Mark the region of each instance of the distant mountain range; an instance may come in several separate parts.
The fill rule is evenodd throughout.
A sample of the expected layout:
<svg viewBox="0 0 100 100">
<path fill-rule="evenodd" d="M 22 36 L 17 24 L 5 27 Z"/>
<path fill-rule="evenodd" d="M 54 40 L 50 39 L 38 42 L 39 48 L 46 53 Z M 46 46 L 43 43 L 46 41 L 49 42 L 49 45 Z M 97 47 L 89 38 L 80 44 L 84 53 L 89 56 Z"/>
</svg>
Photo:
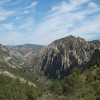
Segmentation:
<svg viewBox="0 0 100 100">
<path fill-rule="evenodd" d="M 98 57 L 100 57 L 100 40 L 89 41 L 85 41 L 83 38 L 78 37 L 78 38 L 73 36 L 69 36 L 61 39 L 59 39 L 53 42 L 47 46 L 30 44 L 18 45 L 14 46 L 8 45 L 4 46 L 0 45 L 0 63 L 5 63 L 9 66 L 13 68 L 23 68 L 23 66 L 26 66 L 26 70 L 29 72 L 35 73 L 37 76 L 37 72 L 39 74 L 45 75 L 47 78 L 52 79 L 64 79 L 64 77 L 70 74 L 73 68 L 77 67 L 81 69 L 82 69 L 81 66 L 84 65 L 91 65 L 88 63 L 92 62 L 93 64 L 93 60 L 94 60 Z M 94 56 L 95 54 L 95 58 L 93 58 Z M 92 61 L 89 60 L 93 59 L 92 60 Z M 96 53 L 97 52 L 99 53 Z M 97 55 L 99 56 L 96 56 Z"/>
<path fill-rule="evenodd" d="M 24 56 L 31 52 L 31 51 L 35 51 L 33 52 L 38 51 L 42 48 L 44 47 L 41 45 L 29 44 L 25 44 L 23 45 L 6 45 L 7 48 L 9 48 L 9 50 L 19 53 L 23 56 Z"/>
</svg>

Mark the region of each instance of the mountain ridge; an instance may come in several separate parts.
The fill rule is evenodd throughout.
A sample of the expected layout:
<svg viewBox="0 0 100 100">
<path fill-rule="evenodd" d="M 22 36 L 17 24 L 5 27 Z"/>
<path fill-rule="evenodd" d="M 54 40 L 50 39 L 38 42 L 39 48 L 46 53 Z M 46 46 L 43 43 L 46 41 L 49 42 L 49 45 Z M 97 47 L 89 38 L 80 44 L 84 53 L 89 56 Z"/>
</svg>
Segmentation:
<svg viewBox="0 0 100 100">
<path fill-rule="evenodd" d="M 0 97 L 2 93 L 3 99 L 4 98 L 6 98 L 6 94 L 10 92 L 5 89 L 7 88 L 2 88 L 6 86 L 12 87 L 8 89 L 12 92 L 9 93 L 12 98 L 17 98 L 18 95 L 22 100 L 21 96 L 26 96 L 22 98 L 26 98 L 31 96 L 32 100 L 35 98 L 33 97 L 38 97 L 38 98 L 34 100 L 48 100 L 48 96 L 50 100 L 72 100 L 75 98 L 78 100 L 82 99 L 83 100 L 88 100 L 86 99 L 91 97 L 90 96 L 95 98 L 99 98 L 99 89 L 100 71 L 100 42 L 99 40 L 89 41 L 85 41 L 85 39 L 78 37 L 78 38 L 73 36 L 70 36 L 56 40 L 50 44 L 41 48 L 37 50 L 33 48 L 34 49 L 30 49 L 30 46 L 26 46 L 28 47 L 26 48 L 21 49 L 22 54 L 18 51 L 11 50 L 8 48 L 2 45 L 0 45 L 0 82 L 1 80 L 2 86 L 0 87 Z M 24 90 L 24 95 L 22 94 L 15 94 L 15 97 L 13 97 L 12 90 L 13 89 L 14 89 L 14 93 L 17 93 L 16 88 L 17 86 L 18 92 L 19 93 L 23 93 Z M 35 91 L 36 92 L 32 92 L 32 88 L 33 86 L 33 91 Z M 3 84 L 2 82 L 3 80 L 5 80 Z M 31 88 L 27 90 L 27 87 Z M 24 51 L 25 55 L 23 53 Z M 14 84 L 15 88 L 13 86 Z M 94 88 L 97 87 L 97 89 Z M 25 49 L 26 51 L 23 50 Z M 36 86 L 36 91 L 35 89 Z"/>
<path fill-rule="evenodd" d="M 72 36 L 72 35 L 70 36 L 56 40 L 46 47 L 44 49 L 42 52 L 43 53 L 41 59 L 41 63 L 40 67 L 41 65 L 41 70 L 46 77 L 52 79 L 62 79 L 66 76 L 70 74 L 72 69 L 76 67 L 80 67 L 83 64 L 88 62 L 91 58 L 95 50 L 96 49 L 100 48 L 100 42 L 99 40 L 95 42 L 96 41 L 90 41 L 92 42 L 85 41 L 85 39 L 78 37 Z"/>
<path fill-rule="evenodd" d="M 10 54 L 15 56 L 21 59 L 25 62 L 27 66 L 27 70 L 32 72 L 33 70 L 33 73 L 36 68 L 39 72 L 35 72 L 41 74 L 41 73 L 48 78 L 53 79 L 64 79 L 64 77 L 70 74 L 71 74 L 71 70 L 76 67 L 82 67 L 80 66 L 88 62 L 91 58 L 96 49 L 99 49 L 100 47 L 100 40 L 86 41 L 85 39 L 78 37 L 76 37 L 71 35 L 57 40 L 56 40 L 50 44 L 46 46 L 43 46 L 31 44 L 27 44 L 15 46 L 6 46 L 10 52 Z M 36 48 L 33 46 L 37 46 Z M 38 47 L 39 46 L 41 47 Z"/>
</svg>

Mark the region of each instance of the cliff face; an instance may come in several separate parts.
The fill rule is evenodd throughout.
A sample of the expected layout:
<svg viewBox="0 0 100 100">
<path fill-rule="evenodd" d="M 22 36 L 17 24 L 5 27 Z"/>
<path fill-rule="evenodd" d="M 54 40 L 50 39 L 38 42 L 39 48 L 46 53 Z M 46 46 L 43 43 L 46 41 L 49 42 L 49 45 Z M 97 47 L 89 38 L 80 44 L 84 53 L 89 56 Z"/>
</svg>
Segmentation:
<svg viewBox="0 0 100 100">
<path fill-rule="evenodd" d="M 73 36 L 69 36 L 64 38 L 63 38 L 55 41 L 46 47 L 42 49 L 42 56 L 40 61 L 41 63 L 41 70 L 46 77 L 52 79 L 62 79 L 66 76 L 70 74 L 71 70 L 76 67 L 78 67 L 87 62 L 90 60 L 95 50 L 95 49 L 99 48 L 96 44 L 95 46 L 95 42 L 88 42 L 83 39 L 78 37 L 79 38 L 77 38 Z"/>
</svg>

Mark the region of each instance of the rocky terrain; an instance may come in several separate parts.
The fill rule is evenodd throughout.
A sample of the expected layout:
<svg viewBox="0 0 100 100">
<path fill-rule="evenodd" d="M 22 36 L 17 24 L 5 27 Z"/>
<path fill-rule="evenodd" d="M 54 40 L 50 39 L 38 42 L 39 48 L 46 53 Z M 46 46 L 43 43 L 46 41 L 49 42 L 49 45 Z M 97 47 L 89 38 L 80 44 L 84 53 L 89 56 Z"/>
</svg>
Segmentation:
<svg viewBox="0 0 100 100">
<path fill-rule="evenodd" d="M 43 46 L 35 45 L 29 44 L 17 46 L 6 46 L 0 45 L 0 82 L 2 86 L 0 88 L 0 97 L 4 98 L 2 100 L 5 98 L 9 99 L 6 95 L 9 91 L 5 90 L 9 87 L 5 87 L 9 85 L 9 86 L 10 94 L 11 98 L 17 98 L 17 97 L 21 99 L 23 95 L 23 98 L 33 98 L 27 100 L 73 100 L 74 97 L 77 100 L 91 100 L 91 98 L 97 98 L 92 100 L 98 100 L 100 99 L 99 86 L 100 88 L 99 82 L 100 84 L 100 40 L 88 41 L 79 37 L 69 36 L 64 38 L 56 40 L 47 46 Z M 12 88 L 14 92 L 12 95 Z M 34 88 L 31 90 L 32 86 Z M 18 94 L 17 93 L 16 95 L 17 91 L 19 91 Z M 15 99 L 13 100 L 17 100 L 19 99 Z"/>
<path fill-rule="evenodd" d="M 1 45 L 1 61 L 3 61 L 7 63 L 12 67 L 14 68 L 19 67 L 26 66 L 26 71 L 29 75 L 29 73 L 33 73 L 36 76 L 43 75 L 50 79 L 64 79 L 64 77 L 70 75 L 72 71 L 72 69 L 76 68 L 76 67 L 81 69 L 82 71 L 82 66 L 84 65 L 88 66 L 93 63 L 93 61 L 95 62 L 96 57 L 97 59 L 97 55 L 99 58 L 100 51 L 99 53 L 100 44 L 100 40 L 88 41 L 84 40 L 83 38 L 71 36 L 66 37 L 61 39 L 59 39 L 53 42 L 47 46 L 43 46 L 39 45 L 29 44 L 14 46 L 7 46 L 5 47 Z"/>
<path fill-rule="evenodd" d="M 79 37 L 77 38 L 73 36 L 70 36 L 63 38 L 55 41 L 46 47 L 42 49 L 41 54 L 42 52 L 42 56 L 40 61 L 41 63 L 41 69 L 43 73 L 47 78 L 52 79 L 64 79 L 64 77 L 70 74 L 71 74 L 72 69 L 76 67 L 80 67 L 80 69 L 82 65 L 85 64 L 90 61 L 91 57 L 96 54 L 94 54 L 95 50 L 100 48 L 100 40 L 94 41 L 89 42 L 84 40 L 84 39 Z"/>
<path fill-rule="evenodd" d="M 0 45 L 0 64 L 3 65 L 1 64 L 6 64 L 10 67 L 17 68 L 19 68 L 25 63 L 24 60 L 23 60 L 18 57 L 14 55 L 12 55 L 11 51 L 6 47 L 2 45 Z"/>
<path fill-rule="evenodd" d="M 41 45 L 29 44 L 25 44 L 23 45 L 14 45 L 16 46 L 12 45 L 6 45 L 6 46 L 9 50 L 13 52 L 17 55 L 20 54 L 18 55 L 23 56 L 21 57 L 25 59 L 26 58 L 27 60 L 28 54 L 30 57 L 31 53 L 39 52 L 38 51 L 42 48 L 44 47 Z"/>
<path fill-rule="evenodd" d="M 13 56 L 17 58 L 19 58 L 17 59 L 23 61 L 22 65 L 20 66 L 23 71 L 22 73 L 24 74 L 24 73 L 31 76 L 28 77 L 32 76 L 35 77 L 33 76 L 38 77 L 39 76 L 39 72 L 40 68 L 39 60 L 40 56 L 39 57 L 40 53 L 40 50 L 44 47 L 41 45 L 29 44 L 25 44 L 23 45 L 14 45 L 16 46 L 12 45 L 6 45 L 6 49 L 7 47 L 9 51 L 11 56 Z"/>
</svg>

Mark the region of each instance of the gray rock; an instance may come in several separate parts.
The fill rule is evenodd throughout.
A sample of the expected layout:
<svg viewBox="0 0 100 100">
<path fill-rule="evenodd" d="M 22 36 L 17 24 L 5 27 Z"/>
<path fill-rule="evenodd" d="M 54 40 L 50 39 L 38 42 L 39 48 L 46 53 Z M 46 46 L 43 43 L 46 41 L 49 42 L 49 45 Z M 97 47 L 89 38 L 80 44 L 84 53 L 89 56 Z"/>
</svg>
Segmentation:
<svg viewBox="0 0 100 100">
<path fill-rule="evenodd" d="M 42 52 L 41 57 L 40 63 L 41 67 L 41 70 L 47 78 L 52 79 L 62 79 L 66 76 L 70 74 L 72 69 L 76 67 L 80 67 L 83 64 L 88 62 L 91 58 L 95 50 L 96 49 L 97 49 L 100 43 L 100 41 L 98 41 L 98 46 L 97 44 L 97 40 L 96 42 L 92 41 L 94 42 L 88 42 L 83 39 L 79 37 L 77 38 L 73 36 L 70 36 L 63 38 L 55 41 L 46 47 L 40 52 Z"/>
</svg>

